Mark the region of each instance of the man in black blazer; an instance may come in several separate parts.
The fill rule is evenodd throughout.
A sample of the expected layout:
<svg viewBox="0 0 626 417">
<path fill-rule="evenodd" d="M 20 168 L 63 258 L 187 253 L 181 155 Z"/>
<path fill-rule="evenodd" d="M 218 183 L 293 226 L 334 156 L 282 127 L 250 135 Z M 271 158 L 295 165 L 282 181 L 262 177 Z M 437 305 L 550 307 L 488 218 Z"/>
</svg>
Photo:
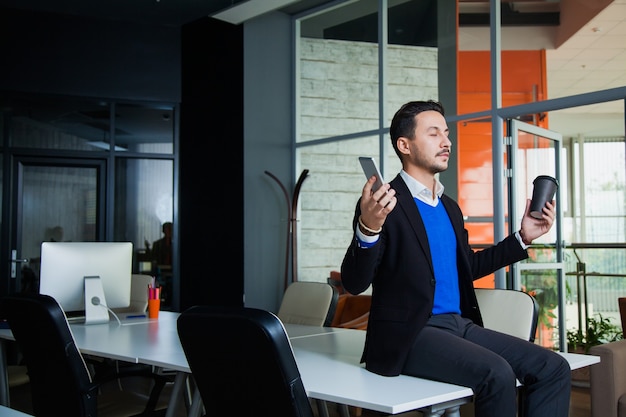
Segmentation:
<svg viewBox="0 0 626 417">
<path fill-rule="evenodd" d="M 362 361 L 370 371 L 387 376 L 403 374 L 471 387 L 474 391 L 475 415 L 482 417 L 516 417 L 516 378 L 523 382 L 526 392 L 524 409 L 527 416 L 566 417 L 569 411 L 571 371 L 566 360 L 556 353 L 533 343 L 484 328 L 473 287 L 473 281 L 529 256 L 525 250 L 531 242 L 549 231 L 555 219 L 554 201 L 546 203 L 541 220 L 530 216 L 528 199 L 520 230 L 494 246 L 475 252 L 471 249 L 461 210 L 457 203 L 446 195 L 436 175 L 447 169 L 451 148 L 443 107 L 435 101 L 418 101 L 405 104 L 394 116 L 390 130 L 392 144 L 402 163 L 402 171 L 391 181 L 373 192 L 374 176 L 367 181 L 357 204 L 353 224 L 355 233 L 341 266 L 342 283 L 347 291 L 355 295 L 372 286 L 372 301 Z"/>
</svg>

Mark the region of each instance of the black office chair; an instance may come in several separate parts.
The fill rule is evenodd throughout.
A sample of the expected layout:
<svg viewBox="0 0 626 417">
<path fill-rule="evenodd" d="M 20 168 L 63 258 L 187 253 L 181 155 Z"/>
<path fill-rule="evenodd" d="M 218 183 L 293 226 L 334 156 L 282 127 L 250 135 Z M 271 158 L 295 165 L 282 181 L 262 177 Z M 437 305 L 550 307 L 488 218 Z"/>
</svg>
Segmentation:
<svg viewBox="0 0 626 417">
<path fill-rule="evenodd" d="M 194 306 L 180 314 L 177 324 L 179 337 L 197 387 L 208 415 L 242 415 L 312 417 L 313 411 L 301 379 L 288 338 L 281 322 L 274 314 L 260 309 L 237 307 Z"/>
<path fill-rule="evenodd" d="M 155 410 L 163 386 L 167 382 L 167 378 L 151 373 L 132 370 L 122 374 L 110 374 L 101 380 L 93 381 L 82 355 L 76 345 L 64 313 L 55 299 L 47 295 L 31 294 L 16 294 L 6 296 L 0 300 L 0 317 L 6 318 L 22 354 L 28 372 L 31 391 L 33 414 L 39 417 L 151 416 L 164 414 L 166 409 Z M 101 391 L 102 384 L 128 376 L 142 376 L 152 378 L 154 382 L 149 398 L 141 394 L 111 389 Z"/>
</svg>

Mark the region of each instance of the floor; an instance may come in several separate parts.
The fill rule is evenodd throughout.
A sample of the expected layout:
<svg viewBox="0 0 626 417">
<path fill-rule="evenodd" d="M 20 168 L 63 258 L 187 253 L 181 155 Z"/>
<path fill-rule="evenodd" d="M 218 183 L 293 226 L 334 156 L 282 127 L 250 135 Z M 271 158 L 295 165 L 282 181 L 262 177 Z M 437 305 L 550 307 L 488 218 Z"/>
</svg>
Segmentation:
<svg viewBox="0 0 626 417">
<path fill-rule="evenodd" d="M 569 417 L 591 417 L 589 389 L 580 387 L 572 387 L 572 393 Z M 12 387 L 11 394 L 12 408 L 16 408 L 29 413 L 30 408 L 29 403 L 28 386 Z M 364 417 L 378 417 L 383 416 L 386 414 L 367 410 L 360 410 L 350 407 L 350 415 Z M 340 417 L 339 409 L 332 403 L 328 405 L 329 413 L 329 417 Z M 422 417 L 421 413 L 415 411 L 396 415 L 402 417 Z M 465 407 L 461 412 L 462 417 L 466 417 L 473 416 L 473 409 Z M 317 409 L 314 405 L 313 409 L 315 416 L 318 417 Z"/>
<path fill-rule="evenodd" d="M 30 388 L 28 384 L 10 387 L 10 407 L 32 415 L 33 413 L 31 403 Z M 171 384 L 167 384 L 163 391 L 162 395 L 164 407 L 166 405 L 169 397 L 168 396 L 172 388 Z M 187 417 L 187 412 L 184 404 L 180 404 L 180 407 L 174 415 L 174 417 Z M 139 390 L 145 390 L 146 388 L 144 384 L 139 381 L 137 386 Z M 116 389 L 116 385 L 109 385 L 106 389 Z M 160 400 L 159 404 L 161 404 Z"/>
</svg>

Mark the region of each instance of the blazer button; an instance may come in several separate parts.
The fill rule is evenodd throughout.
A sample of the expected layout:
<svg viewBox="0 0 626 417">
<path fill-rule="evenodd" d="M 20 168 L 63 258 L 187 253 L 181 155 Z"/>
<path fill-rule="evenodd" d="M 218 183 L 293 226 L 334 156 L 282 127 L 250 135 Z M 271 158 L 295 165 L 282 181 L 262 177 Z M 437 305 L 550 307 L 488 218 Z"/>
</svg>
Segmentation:
<svg viewBox="0 0 626 417">
<path fill-rule="evenodd" d="M 430 282 L 431 286 L 435 286 L 436 282 L 434 278 L 430 280 Z"/>
</svg>

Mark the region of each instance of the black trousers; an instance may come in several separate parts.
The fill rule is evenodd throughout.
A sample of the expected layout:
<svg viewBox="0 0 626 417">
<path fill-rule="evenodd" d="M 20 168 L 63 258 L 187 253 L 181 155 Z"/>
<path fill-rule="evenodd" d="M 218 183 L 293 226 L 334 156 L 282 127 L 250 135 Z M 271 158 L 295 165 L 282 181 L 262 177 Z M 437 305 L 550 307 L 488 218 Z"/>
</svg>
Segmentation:
<svg viewBox="0 0 626 417">
<path fill-rule="evenodd" d="M 418 336 L 403 368 L 403 374 L 470 387 L 474 390 L 475 416 L 480 417 L 515 417 L 517 408 L 516 401 L 517 395 L 516 378 L 525 385 L 524 408 L 526 417 L 568 417 L 571 383 L 571 372 L 568 362 L 558 353 L 525 340 L 483 328 L 455 314 L 434 315 Z"/>
</svg>

